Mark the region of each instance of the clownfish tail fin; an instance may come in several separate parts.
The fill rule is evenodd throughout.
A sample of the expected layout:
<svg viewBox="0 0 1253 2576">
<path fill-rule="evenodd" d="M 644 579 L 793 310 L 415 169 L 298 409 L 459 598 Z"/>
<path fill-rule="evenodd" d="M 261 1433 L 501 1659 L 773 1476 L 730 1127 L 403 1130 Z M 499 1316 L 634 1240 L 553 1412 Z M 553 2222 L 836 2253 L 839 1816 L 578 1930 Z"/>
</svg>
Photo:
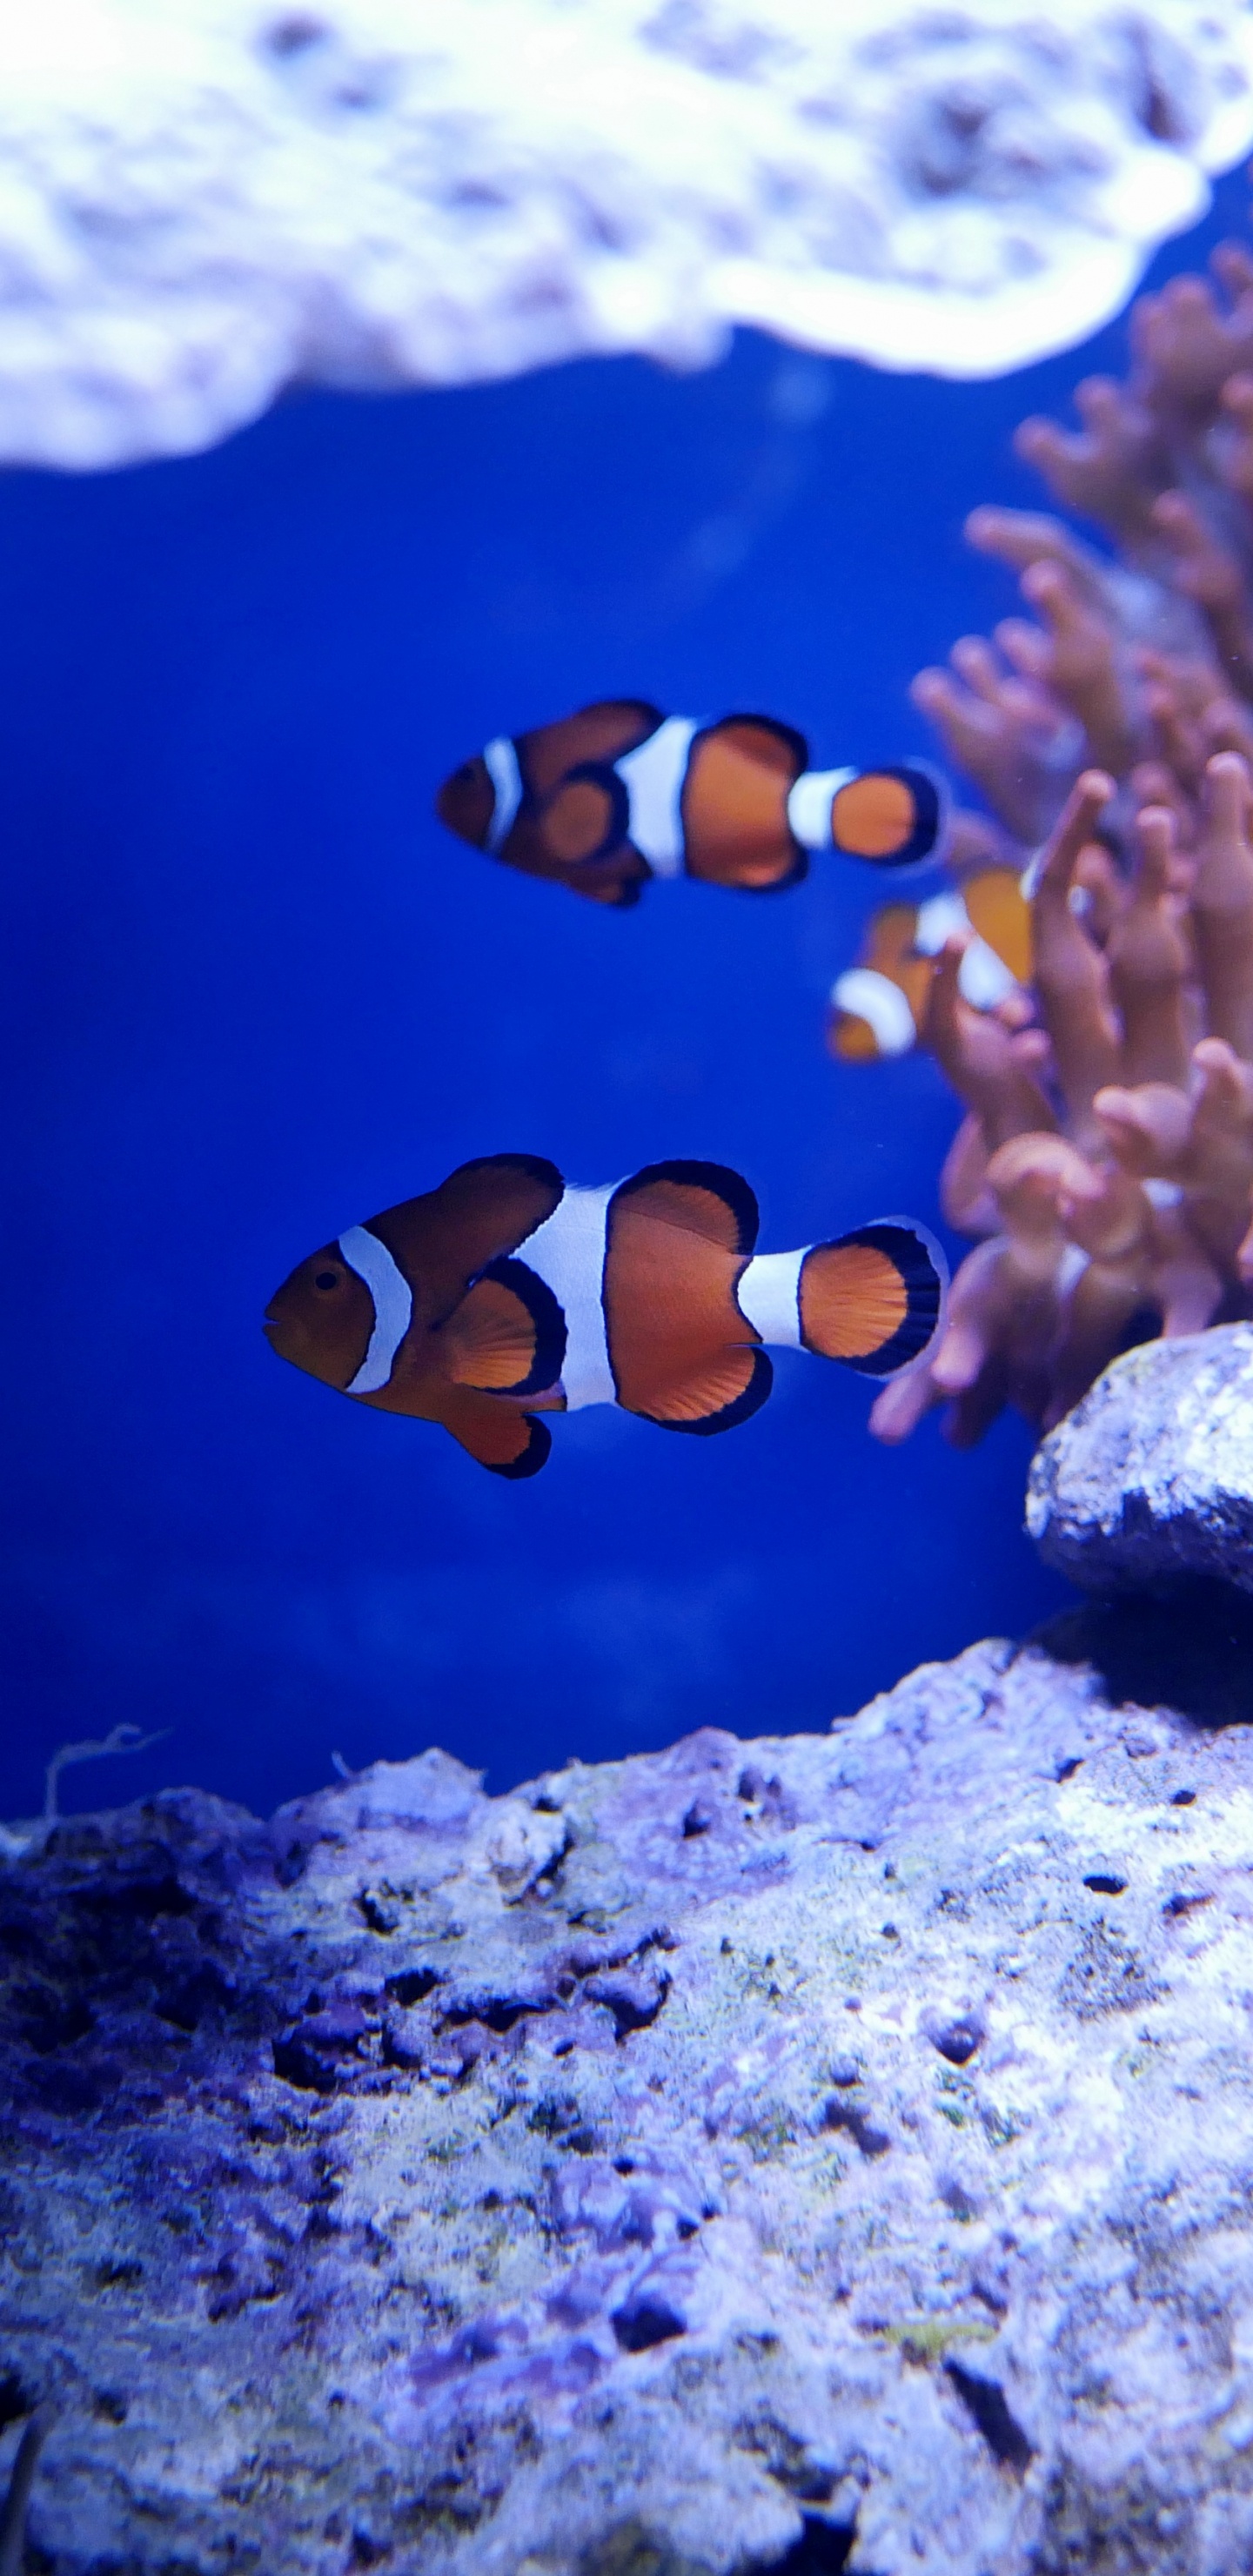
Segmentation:
<svg viewBox="0 0 1253 2576">
<path fill-rule="evenodd" d="M 949 1271 L 941 1246 L 925 1227 L 913 1220 L 893 1218 L 867 1224 L 833 1242 L 815 1246 L 805 1255 L 798 1282 L 801 1338 L 808 1349 L 877 1379 L 893 1377 L 917 1361 L 941 1328 Z"/>
<path fill-rule="evenodd" d="M 924 762 L 917 761 L 854 773 L 832 798 L 830 834 L 836 850 L 881 866 L 897 868 L 914 865 L 937 854 L 947 831 L 950 797 L 943 775 Z"/>
</svg>

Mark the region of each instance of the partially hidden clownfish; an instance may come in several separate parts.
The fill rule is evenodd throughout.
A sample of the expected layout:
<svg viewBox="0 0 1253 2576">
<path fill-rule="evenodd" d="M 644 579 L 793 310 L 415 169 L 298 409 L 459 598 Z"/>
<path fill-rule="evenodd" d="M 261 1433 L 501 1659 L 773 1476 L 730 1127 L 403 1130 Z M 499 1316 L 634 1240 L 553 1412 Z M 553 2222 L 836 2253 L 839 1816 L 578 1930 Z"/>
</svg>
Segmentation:
<svg viewBox="0 0 1253 2576">
<path fill-rule="evenodd" d="M 869 1062 L 907 1054 L 918 1038 L 935 958 L 954 933 L 967 935 L 958 984 L 964 999 L 976 1010 L 990 1011 L 1032 980 L 1031 906 L 1022 881 L 1012 869 L 995 866 L 968 877 L 959 889 L 950 887 L 918 905 L 885 905 L 871 917 L 860 961 L 837 977 L 831 991 L 827 1032 L 830 1051 L 844 1060 Z"/>
<path fill-rule="evenodd" d="M 334 1388 L 379 1409 L 441 1423 L 479 1463 L 511 1479 L 535 1474 L 548 1456 L 551 1436 L 540 1415 L 608 1402 L 672 1430 L 709 1435 L 742 1423 L 767 1401 L 773 1375 L 763 1344 L 807 1349 L 877 1379 L 896 1375 L 924 1352 L 939 1325 L 947 1275 L 942 1252 L 922 1226 L 888 1219 L 801 1251 L 755 1255 L 759 1208 L 750 1186 L 731 1169 L 701 1160 L 658 1163 L 606 1188 L 570 1187 L 548 1159 L 503 1153 L 464 1164 L 438 1187 L 351 1228 L 300 1263 L 266 1309 L 266 1330 L 278 1354 Z"/>
<path fill-rule="evenodd" d="M 944 801 L 940 782 L 922 765 L 812 771 L 804 737 L 787 725 L 758 715 L 734 715 L 709 723 L 663 713 L 644 701 L 616 700 L 593 704 L 569 718 L 490 743 L 446 780 L 437 797 L 438 816 L 461 838 L 528 874 L 551 879 L 606 905 L 634 905 L 649 879 L 684 876 L 744 891 L 773 891 L 803 879 L 811 853 L 830 849 L 882 865 L 902 866 L 927 858 L 940 836 Z"/>
</svg>

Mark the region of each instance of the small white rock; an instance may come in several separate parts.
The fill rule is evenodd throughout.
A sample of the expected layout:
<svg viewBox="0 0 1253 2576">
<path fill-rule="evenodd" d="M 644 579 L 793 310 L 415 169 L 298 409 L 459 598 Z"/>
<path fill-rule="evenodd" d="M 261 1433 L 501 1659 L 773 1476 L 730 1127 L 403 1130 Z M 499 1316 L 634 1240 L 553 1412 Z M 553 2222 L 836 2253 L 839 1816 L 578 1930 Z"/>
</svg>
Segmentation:
<svg viewBox="0 0 1253 2576">
<path fill-rule="evenodd" d="M 1155 1341 L 1128 1352 L 1108 1367 L 1076 1409 L 1046 1438 L 1031 1465 L 1026 1526 L 1048 1562 L 1085 1588 L 1110 1591 L 1140 1588 L 1183 1576 L 1216 1576 L 1253 1593 L 1253 1324 L 1241 1323 L 1170 1341 Z"/>
</svg>

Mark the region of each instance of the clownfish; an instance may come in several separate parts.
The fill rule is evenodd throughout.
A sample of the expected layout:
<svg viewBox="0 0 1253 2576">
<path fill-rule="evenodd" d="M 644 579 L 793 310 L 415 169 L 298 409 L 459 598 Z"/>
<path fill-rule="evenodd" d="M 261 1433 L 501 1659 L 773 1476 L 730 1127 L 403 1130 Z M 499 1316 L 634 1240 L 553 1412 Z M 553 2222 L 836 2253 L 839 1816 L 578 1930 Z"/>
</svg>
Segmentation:
<svg viewBox="0 0 1253 2576">
<path fill-rule="evenodd" d="M 773 1377 L 763 1343 L 807 1349 L 876 1378 L 893 1377 L 917 1359 L 939 1327 L 947 1274 L 942 1251 L 922 1226 L 888 1219 L 801 1251 L 755 1255 L 759 1208 L 751 1188 L 734 1170 L 701 1160 L 658 1163 L 606 1188 L 570 1187 L 548 1159 L 503 1153 L 464 1164 L 437 1188 L 348 1229 L 300 1264 L 267 1307 L 265 1328 L 278 1355 L 365 1404 L 442 1424 L 479 1463 L 511 1479 L 536 1474 L 552 1445 L 542 1414 L 608 1402 L 672 1430 L 709 1435 L 735 1427 L 766 1403 Z"/>
<path fill-rule="evenodd" d="M 829 1050 L 840 1059 L 865 1062 L 903 1055 L 916 1044 L 935 958 L 953 933 L 969 934 L 959 973 L 959 990 L 972 1008 L 989 1012 L 1032 979 L 1031 904 L 1015 871 L 997 866 L 969 877 L 960 890 L 949 888 L 917 906 L 898 904 L 883 907 L 872 916 L 860 962 L 840 974 L 831 990 L 827 1029 Z"/>
<path fill-rule="evenodd" d="M 755 715 L 733 715 L 709 724 L 672 716 L 643 701 L 617 700 L 594 704 L 567 719 L 490 743 L 446 780 L 437 797 L 437 814 L 460 838 L 527 873 L 556 881 L 603 904 L 633 905 L 650 878 L 689 877 L 750 892 L 782 889 L 805 877 L 810 853 L 831 849 L 881 865 L 904 866 L 929 856 L 940 834 L 944 798 L 937 779 L 923 766 L 811 771 L 805 739 L 788 725 Z"/>
</svg>

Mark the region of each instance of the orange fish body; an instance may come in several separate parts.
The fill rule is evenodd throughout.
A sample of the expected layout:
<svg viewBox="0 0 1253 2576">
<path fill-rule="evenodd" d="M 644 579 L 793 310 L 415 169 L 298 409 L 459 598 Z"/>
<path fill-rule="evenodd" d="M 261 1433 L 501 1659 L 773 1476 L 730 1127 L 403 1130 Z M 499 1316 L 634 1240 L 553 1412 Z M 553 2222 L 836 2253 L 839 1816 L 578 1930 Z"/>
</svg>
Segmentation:
<svg viewBox="0 0 1253 2576">
<path fill-rule="evenodd" d="M 868 1062 L 903 1054 L 914 1046 L 922 1023 L 934 958 L 954 932 L 968 935 L 959 981 L 963 997 L 976 1009 L 989 1010 L 1030 982 L 1032 971 L 1030 904 L 1013 869 L 987 868 L 918 905 L 896 904 L 883 907 L 871 917 L 861 959 L 837 978 L 831 993 L 827 1032 L 830 1051 L 842 1060 Z"/>
<path fill-rule="evenodd" d="M 633 905 L 650 878 L 682 875 L 742 890 L 767 892 L 804 877 L 810 853 L 830 847 L 880 864 L 905 865 L 929 855 L 940 830 L 941 798 L 930 772 L 919 767 L 812 772 L 804 738 L 787 725 L 756 715 L 733 715 L 710 724 L 669 716 L 642 700 L 599 702 L 564 720 L 510 738 L 498 737 L 445 782 L 436 802 L 439 816 L 458 836 L 527 873 L 551 879 L 604 904 Z"/>
<path fill-rule="evenodd" d="M 293 1271 L 266 1311 L 266 1330 L 278 1355 L 369 1406 L 442 1423 L 478 1462 L 512 1479 L 537 1473 L 552 1445 L 542 1415 L 606 1401 L 670 1429 L 706 1434 L 733 1428 L 767 1401 L 773 1378 L 764 1343 L 808 1349 L 877 1378 L 896 1374 L 924 1351 L 939 1323 L 946 1274 L 941 1252 L 921 1226 L 889 1220 L 796 1253 L 756 1256 L 757 1202 L 747 1183 L 726 1167 L 704 1162 L 664 1162 L 602 1189 L 574 1188 L 543 1158 L 508 1153 L 464 1165 L 439 1187 L 348 1230 Z"/>
</svg>

